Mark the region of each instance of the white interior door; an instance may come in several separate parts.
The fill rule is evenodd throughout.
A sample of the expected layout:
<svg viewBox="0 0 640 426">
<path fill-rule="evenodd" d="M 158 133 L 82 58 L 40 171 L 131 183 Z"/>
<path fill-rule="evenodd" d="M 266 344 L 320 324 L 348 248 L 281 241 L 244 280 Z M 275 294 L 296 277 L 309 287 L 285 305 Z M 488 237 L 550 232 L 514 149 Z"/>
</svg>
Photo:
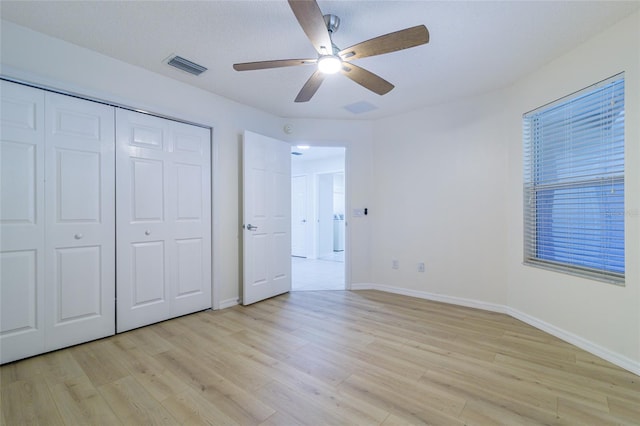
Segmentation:
<svg viewBox="0 0 640 426">
<path fill-rule="evenodd" d="M 292 183 L 291 187 L 292 195 L 292 246 L 291 250 L 293 256 L 303 257 L 307 257 L 307 228 L 308 224 L 307 211 L 307 175 L 297 176 L 292 177 Z"/>
<path fill-rule="evenodd" d="M 291 175 L 290 144 L 251 132 L 245 131 L 243 146 L 243 286 L 242 304 L 247 305 L 291 290 Z"/>
<path fill-rule="evenodd" d="M 45 350 L 51 350 L 114 334 L 115 330 L 115 220 L 114 107 L 52 93 L 45 93 L 46 134 L 45 171 L 46 238 L 45 275 L 47 282 L 45 294 L 46 312 Z"/>
<path fill-rule="evenodd" d="M 334 186 L 333 173 L 326 173 L 317 175 L 318 182 L 317 201 L 317 240 L 318 244 L 317 251 L 319 258 L 331 256 L 333 252 L 333 228 L 334 224 L 333 217 L 334 212 L 333 205 L 333 198 Z"/>
<path fill-rule="evenodd" d="M 4 363 L 36 354 L 44 351 L 44 288 L 45 284 L 44 259 L 45 216 L 44 209 L 44 91 L 0 80 L 1 111 L 0 132 L 0 362 Z"/>
<path fill-rule="evenodd" d="M 130 111 L 118 110 L 117 115 L 117 242 L 117 302 L 118 333 L 127 330 L 211 307 L 211 241 L 210 130 Z"/>
</svg>

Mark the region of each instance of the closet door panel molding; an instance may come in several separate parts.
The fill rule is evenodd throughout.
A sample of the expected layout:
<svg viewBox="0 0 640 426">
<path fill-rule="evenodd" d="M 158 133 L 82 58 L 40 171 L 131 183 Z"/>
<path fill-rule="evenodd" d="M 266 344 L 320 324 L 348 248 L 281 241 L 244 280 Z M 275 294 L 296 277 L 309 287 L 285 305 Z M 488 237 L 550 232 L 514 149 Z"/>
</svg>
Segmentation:
<svg viewBox="0 0 640 426">
<path fill-rule="evenodd" d="M 115 198 L 115 136 L 113 107 L 53 93 L 46 93 L 46 204 L 47 208 L 46 273 L 51 282 L 46 286 L 46 314 L 47 318 L 46 349 L 51 350 L 110 335 L 115 334 L 115 208 L 113 202 Z"/>
<path fill-rule="evenodd" d="M 167 216 L 167 155 L 165 151 L 168 139 L 168 122 L 156 117 L 119 109 L 116 113 L 117 130 L 116 143 L 117 209 L 116 213 L 117 231 L 117 303 L 118 333 L 127 330 L 171 318 L 169 279 L 166 240 L 170 232 Z"/>
<path fill-rule="evenodd" d="M 0 361 L 4 363 L 59 348 L 114 334 L 115 330 L 115 215 L 113 202 L 115 197 L 114 166 L 114 108 L 1 80 L 2 116 L 0 143 L 1 180 L 0 197 Z"/>
<path fill-rule="evenodd" d="M 44 93 L 40 90 L 0 80 L 0 93 L 1 97 L 0 116 L 0 362 L 4 363 L 29 356 L 44 351 L 44 288 L 45 284 L 44 263 L 45 212 L 44 207 Z"/>
<path fill-rule="evenodd" d="M 211 180 L 210 151 L 211 143 L 210 130 L 177 122 L 170 122 L 171 146 L 173 150 L 171 189 L 173 199 L 171 217 L 174 223 L 174 232 L 172 244 L 172 265 L 174 288 L 173 295 L 174 299 L 173 306 L 174 315 L 182 315 L 211 307 Z"/>
<path fill-rule="evenodd" d="M 0 363 L 7 362 L 110 335 L 133 328 L 211 307 L 211 133 L 208 129 L 0 80 L 1 115 L 0 147 Z"/>
<path fill-rule="evenodd" d="M 161 118 L 125 110 L 117 110 L 117 151 L 116 155 L 117 197 L 117 251 L 118 261 L 117 294 L 118 332 L 127 330 L 211 307 L 211 265 L 210 130 Z"/>
</svg>

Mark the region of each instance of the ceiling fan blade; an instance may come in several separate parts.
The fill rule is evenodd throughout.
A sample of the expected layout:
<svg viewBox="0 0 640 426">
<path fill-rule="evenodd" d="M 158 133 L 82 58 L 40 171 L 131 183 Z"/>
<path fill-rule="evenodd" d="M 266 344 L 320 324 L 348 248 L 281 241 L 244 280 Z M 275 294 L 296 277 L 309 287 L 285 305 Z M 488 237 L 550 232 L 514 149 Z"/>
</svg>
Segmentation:
<svg viewBox="0 0 640 426">
<path fill-rule="evenodd" d="M 369 90 L 380 95 L 384 95 L 393 89 L 394 85 L 373 73 L 355 65 L 350 63 L 343 63 L 341 73 L 352 80 Z"/>
<path fill-rule="evenodd" d="M 275 60 L 267 61 L 251 62 L 234 64 L 233 68 L 237 71 L 257 70 L 284 67 L 295 66 L 299 65 L 316 64 L 318 59 L 287 59 L 285 60 Z"/>
<path fill-rule="evenodd" d="M 307 81 L 298 94 L 294 102 L 306 102 L 310 100 L 316 92 L 325 78 L 325 74 L 317 70 Z"/>
<path fill-rule="evenodd" d="M 287 0 L 300 25 L 318 53 L 321 55 L 329 55 L 333 53 L 331 39 L 321 11 L 315 0 Z"/>
<path fill-rule="evenodd" d="M 429 33 L 427 29 L 424 25 L 419 25 L 414 27 L 409 28 L 384 35 L 357 44 L 339 52 L 339 56 L 345 61 L 349 61 L 360 58 L 388 53 L 425 44 L 429 42 Z"/>
</svg>

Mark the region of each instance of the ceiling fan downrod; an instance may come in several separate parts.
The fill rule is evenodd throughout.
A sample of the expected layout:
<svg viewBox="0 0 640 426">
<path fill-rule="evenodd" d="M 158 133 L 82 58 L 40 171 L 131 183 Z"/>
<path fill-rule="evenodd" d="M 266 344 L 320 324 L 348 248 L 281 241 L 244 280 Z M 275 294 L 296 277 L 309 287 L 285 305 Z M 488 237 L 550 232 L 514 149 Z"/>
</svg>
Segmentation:
<svg viewBox="0 0 640 426">
<path fill-rule="evenodd" d="M 318 69 L 325 74 L 336 74 L 342 67 L 342 61 L 338 54 L 340 50 L 333 41 L 332 34 L 338 30 L 340 23 L 340 19 L 337 15 L 327 14 L 323 16 L 328 33 L 329 39 L 331 42 L 331 52 L 327 52 L 318 58 Z"/>
<path fill-rule="evenodd" d="M 341 22 L 339 17 L 335 15 L 329 14 L 325 14 L 327 15 L 323 15 L 324 21 L 328 31 L 331 42 L 332 48 L 332 52 L 328 52 L 329 55 L 336 56 L 340 50 L 336 45 L 333 40 L 332 35 L 339 30 L 340 22 Z"/>
</svg>

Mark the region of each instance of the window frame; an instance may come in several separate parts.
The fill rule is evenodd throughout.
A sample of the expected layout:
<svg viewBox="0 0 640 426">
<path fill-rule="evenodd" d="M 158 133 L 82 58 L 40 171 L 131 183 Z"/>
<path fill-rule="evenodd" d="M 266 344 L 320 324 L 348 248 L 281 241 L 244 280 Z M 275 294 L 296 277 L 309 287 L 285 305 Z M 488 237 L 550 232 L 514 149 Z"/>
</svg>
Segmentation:
<svg viewBox="0 0 640 426">
<path fill-rule="evenodd" d="M 625 251 L 625 199 L 624 195 L 625 165 L 624 159 L 626 126 L 624 122 L 625 76 L 622 72 L 567 96 L 523 114 L 522 123 L 523 157 L 523 265 L 536 267 L 595 280 L 624 286 L 626 265 Z M 617 140 L 612 130 L 610 140 L 601 140 L 598 145 L 616 142 L 616 147 L 622 150 L 622 162 L 621 169 L 606 177 L 576 174 L 575 170 L 580 167 L 563 169 L 559 166 L 557 170 L 565 171 L 572 170 L 563 178 L 556 177 L 545 183 L 544 172 L 540 171 L 544 162 L 541 147 L 549 149 L 541 140 L 544 136 L 534 121 L 550 111 L 565 107 L 583 106 L 579 99 L 595 94 L 600 95 L 609 85 L 614 92 L 616 84 L 622 84 L 622 141 Z M 579 257 L 588 250 L 587 244 L 581 245 L 567 256 L 545 254 L 544 252 L 550 242 L 550 253 L 556 250 L 552 234 L 558 231 L 551 225 L 545 225 L 541 218 L 552 218 L 554 213 L 541 212 L 539 196 L 546 191 L 551 194 L 552 202 L 548 205 L 555 207 L 557 195 L 553 192 L 565 190 L 578 191 L 578 188 L 590 188 L 595 193 L 606 184 L 622 186 L 622 209 L 613 213 L 605 207 L 616 204 L 619 208 L 619 201 L 593 203 L 600 208 L 600 215 L 622 215 L 622 229 L 609 229 L 604 227 L 593 230 L 591 238 L 597 238 L 599 234 L 621 232 L 622 252 L 622 272 L 616 271 L 612 265 L 609 270 L 605 266 L 598 268 L 587 266 L 589 262 L 569 261 L 552 259 Z M 599 130 L 606 122 L 601 117 L 609 113 L 613 118 L 613 112 L 621 107 L 612 105 L 608 108 L 603 108 L 598 121 Z M 563 119 L 563 130 L 569 133 L 573 131 L 574 120 L 572 115 L 570 120 Z M 582 201 L 564 210 L 587 206 L 587 202 Z M 620 252 L 620 248 L 609 247 L 601 251 Z M 540 242 L 540 233 L 547 232 L 542 248 Z M 577 238 L 577 242 L 587 243 L 590 238 Z M 563 230 L 571 229 L 571 225 L 557 228 Z M 559 248 L 570 248 L 571 244 L 566 243 Z M 593 259 L 604 259 L 602 253 Z M 554 141 L 554 148 L 563 142 Z M 562 137 L 571 139 L 573 134 Z M 604 100 L 599 100 L 600 104 L 605 105 Z M 615 241 L 620 245 L 620 237 Z M 616 122 L 612 121 L 611 130 Z M 564 139 L 554 136 L 560 140 Z"/>
</svg>

